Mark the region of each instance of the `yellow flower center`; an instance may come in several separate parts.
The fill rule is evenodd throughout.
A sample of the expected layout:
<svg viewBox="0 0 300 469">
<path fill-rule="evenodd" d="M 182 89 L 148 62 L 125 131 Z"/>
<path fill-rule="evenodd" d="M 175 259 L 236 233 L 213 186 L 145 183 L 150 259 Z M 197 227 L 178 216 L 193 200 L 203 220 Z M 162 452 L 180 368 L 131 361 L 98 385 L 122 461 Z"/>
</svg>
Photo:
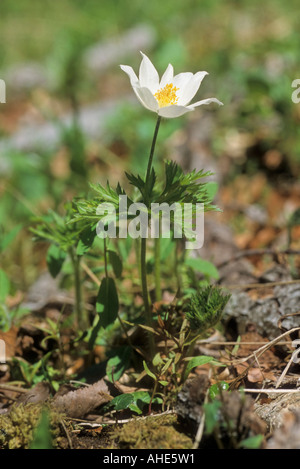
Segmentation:
<svg viewBox="0 0 300 469">
<path fill-rule="evenodd" d="M 168 84 L 163 88 L 158 90 L 154 95 L 158 102 L 160 108 L 170 105 L 172 105 L 177 104 L 178 100 L 176 93 L 179 89 L 180 88 L 176 88 L 173 84 Z"/>
</svg>

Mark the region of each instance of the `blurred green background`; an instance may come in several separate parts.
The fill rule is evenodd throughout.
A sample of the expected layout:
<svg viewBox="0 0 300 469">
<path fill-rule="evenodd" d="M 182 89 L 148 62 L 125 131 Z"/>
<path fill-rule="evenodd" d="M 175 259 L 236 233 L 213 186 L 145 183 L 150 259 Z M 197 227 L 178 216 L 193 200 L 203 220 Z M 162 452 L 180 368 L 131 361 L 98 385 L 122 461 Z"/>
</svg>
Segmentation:
<svg viewBox="0 0 300 469">
<path fill-rule="evenodd" d="M 249 148 L 240 144 L 238 156 L 231 159 L 226 182 L 240 173 L 254 174 L 262 164 L 259 158 L 247 158 L 246 149 L 253 148 L 257 154 L 264 156 L 269 150 L 275 150 L 274 158 L 288 166 L 287 176 L 296 179 L 299 173 L 300 151 L 299 105 L 292 103 L 292 81 L 300 76 L 299 65 L 300 38 L 298 28 L 297 1 L 266 0 L 262 3 L 256 0 L 164 0 L 140 1 L 80 0 L 23 0 L 16 2 L 0 0 L 0 77 L 7 82 L 7 104 L 0 104 L 0 143 L 11 141 L 24 123 L 44 124 L 48 122 L 56 123 L 59 133 L 59 142 L 54 149 L 47 146 L 26 149 L 11 145 L 0 147 L 0 236 L 2 240 L 1 267 L 5 269 L 16 287 L 24 290 L 31 284 L 42 264 L 41 252 L 32 244 L 30 233 L 26 231 L 33 215 L 47 212 L 48 208 L 61 209 L 65 201 L 86 192 L 88 179 L 103 181 L 108 177 L 115 182 L 122 176 L 123 170 L 131 166 L 135 171 L 144 169 L 146 158 L 140 156 L 148 152 L 156 117 L 144 109 L 123 102 L 123 97 L 133 94 L 127 78 L 119 68 L 119 63 L 125 63 L 137 70 L 141 59 L 138 45 L 114 60 L 100 73 L 87 70 L 84 60 L 86 52 L 97 43 L 109 45 L 132 29 L 140 25 L 153 35 L 149 47 L 144 50 L 162 74 L 169 62 L 173 64 L 176 72 L 207 70 L 210 76 L 205 79 L 198 95 L 200 99 L 214 95 L 224 103 L 224 107 L 212 110 L 215 128 L 211 145 L 214 156 L 219 163 L 245 136 Z M 83 134 L 78 126 L 78 113 L 87 106 L 105 102 L 109 99 L 116 100 L 115 111 L 104 118 L 104 130 L 97 142 Z M 40 67 L 36 86 L 26 88 L 20 84 L 12 84 L 21 64 L 34 64 Z M 189 117 L 166 121 L 160 135 L 161 143 L 179 129 L 184 129 L 189 121 Z M 72 125 L 68 127 L 62 125 L 59 118 L 68 112 L 72 117 Z"/>
</svg>

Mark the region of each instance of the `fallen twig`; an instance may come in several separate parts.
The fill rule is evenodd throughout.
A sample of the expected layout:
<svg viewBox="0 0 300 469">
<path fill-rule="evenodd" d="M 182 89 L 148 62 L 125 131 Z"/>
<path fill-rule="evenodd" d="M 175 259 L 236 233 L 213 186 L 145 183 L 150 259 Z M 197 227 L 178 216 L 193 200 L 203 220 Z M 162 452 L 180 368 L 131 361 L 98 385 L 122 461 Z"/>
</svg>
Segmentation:
<svg viewBox="0 0 300 469">
<path fill-rule="evenodd" d="M 267 394 L 271 394 L 276 393 L 276 394 L 293 393 L 300 393 L 300 389 L 279 389 L 275 388 L 263 389 L 265 388 L 260 389 L 242 388 L 241 391 L 243 392 Z"/>
<path fill-rule="evenodd" d="M 266 288 L 285 285 L 289 285 L 298 284 L 300 283 L 300 279 L 294 279 L 296 280 L 277 281 L 273 282 L 259 283 L 239 284 L 235 284 L 229 285 L 224 284 L 223 287 L 230 290 L 231 289 L 249 289 L 262 288 Z"/>
<path fill-rule="evenodd" d="M 284 254 L 289 255 L 300 255 L 300 250 L 290 249 L 290 248 L 282 250 L 278 250 L 270 248 L 266 248 L 264 249 L 252 249 L 241 251 L 237 253 L 229 259 L 228 259 L 217 265 L 218 270 L 219 269 L 234 261 L 235 261 L 243 257 L 249 257 L 263 255 L 269 255 L 276 256 Z"/>
<path fill-rule="evenodd" d="M 20 388 L 20 387 L 12 385 L 0 383 L 0 389 L 14 392 L 23 393 L 27 393 L 29 389 Z"/>
</svg>

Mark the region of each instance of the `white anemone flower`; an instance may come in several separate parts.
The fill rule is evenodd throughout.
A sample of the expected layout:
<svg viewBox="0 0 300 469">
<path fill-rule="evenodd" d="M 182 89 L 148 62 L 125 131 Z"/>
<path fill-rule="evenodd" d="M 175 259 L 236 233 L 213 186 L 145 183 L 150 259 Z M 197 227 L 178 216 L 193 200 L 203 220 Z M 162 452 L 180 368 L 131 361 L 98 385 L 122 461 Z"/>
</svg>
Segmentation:
<svg viewBox="0 0 300 469">
<path fill-rule="evenodd" d="M 143 58 L 140 66 L 138 78 L 132 67 L 125 65 L 120 65 L 121 69 L 129 76 L 132 88 L 140 101 L 148 110 L 155 112 L 161 117 L 170 118 L 178 117 L 190 111 L 194 111 L 196 107 L 213 102 L 223 105 L 218 99 L 214 98 L 203 99 L 192 104 L 189 104 L 197 92 L 203 79 L 208 73 L 205 71 L 200 71 L 194 74 L 190 72 L 181 73 L 174 76 L 174 71 L 173 67 L 170 63 L 160 80 L 156 69 L 148 57 L 141 52 Z"/>
</svg>

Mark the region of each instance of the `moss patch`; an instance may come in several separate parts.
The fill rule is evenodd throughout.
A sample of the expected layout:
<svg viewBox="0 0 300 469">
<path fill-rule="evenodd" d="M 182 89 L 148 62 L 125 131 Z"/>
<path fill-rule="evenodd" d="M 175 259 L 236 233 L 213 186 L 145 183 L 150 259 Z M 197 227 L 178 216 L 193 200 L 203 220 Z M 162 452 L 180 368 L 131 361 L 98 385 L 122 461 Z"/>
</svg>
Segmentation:
<svg viewBox="0 0 300 469">
<path fill-rule="evenodd" d="M 13 405 L 9 413 L 5 415 L 0 415 L 0 448 L 5 449 L 28 449 L 32 441 L 34 430 L 37 426 L 40 420 L 43 405 L 37 404 L 28 404 L 24 405 Z M 49 413 L 51 425 L 51 433 L 53 437 L 53 445 L 55 445 L 55 440 L 59 433 L 59 426 L 62 416 L 58 413 L 51 410 L 44 406 Z"/>
<path fill-rule="evenodd" d="M 165 415 L 161 416 L 155 416 L 142 419 L 136 419 L 118 428 L 114 431 L 113 437 L 116 441 L 120 449 L 191 449 L 193 444 L 191 439 L 185 435 L 181 433 L 176 429 L 177 421 L 177 417 L 174 415 Z"/>
</svg>

